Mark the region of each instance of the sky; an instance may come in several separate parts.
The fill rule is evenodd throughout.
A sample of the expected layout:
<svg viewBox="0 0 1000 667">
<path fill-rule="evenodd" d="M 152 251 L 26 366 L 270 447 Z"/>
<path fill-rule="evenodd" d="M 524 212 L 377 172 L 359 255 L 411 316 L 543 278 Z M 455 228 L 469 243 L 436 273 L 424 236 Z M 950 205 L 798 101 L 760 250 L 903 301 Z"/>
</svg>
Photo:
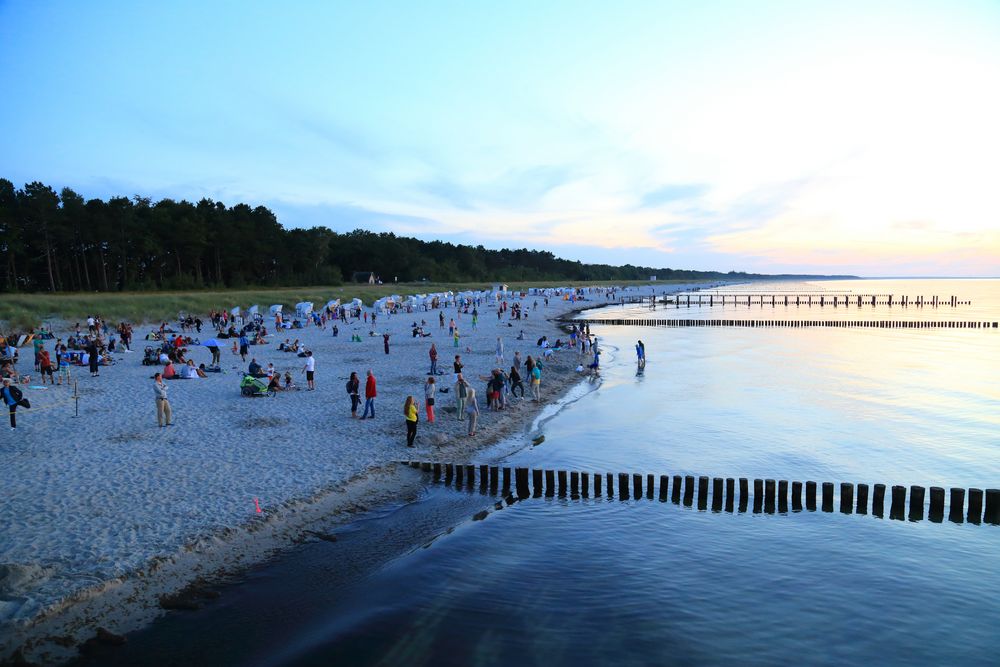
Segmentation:
<svg viewBox="0 0 1000 667">
<path fill-rule="evenodd" d="M 520 2 L 137 2 L 0 0 L 0 176 L 20 185 L 36 180 L 90 197 L 133 195 L 268 205 L 287 228 L 323 225 L 340 232 L 358 228 L 493 247 L 529 247 L 584 261 L 689 269 L 899 276 L 1000 276 L 1000 2 L 851 2 L 668 2 Z"/>
</svg>

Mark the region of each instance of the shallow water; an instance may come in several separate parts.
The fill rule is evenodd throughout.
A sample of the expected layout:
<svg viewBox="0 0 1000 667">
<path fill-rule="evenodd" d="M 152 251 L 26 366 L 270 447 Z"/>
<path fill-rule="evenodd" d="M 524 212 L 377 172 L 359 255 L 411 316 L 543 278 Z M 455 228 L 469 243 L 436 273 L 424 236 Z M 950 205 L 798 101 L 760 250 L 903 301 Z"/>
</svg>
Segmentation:
<svg viewBox="0 0 1000 667">
<path fill-rule="evenodd" d="M 869 515 L 811 512 L 766 514 L 718 512 L 651 500 L 531 498 L 496 511 L 496 498 L 428 483 L 419 502 L 386 510 L 345 530 L 336 544 L 310 544 L 251 574 L 207 610 L 171 616 L 133 637 L 127 649 L 101 657 L 107 664 L 204 662 L 245 665 L 396 664 L 722 664 L 996 664 L 1000 643 L 1000 526 L 882 520 Z M 503 464 L 575 470 L 994 488 L 1000 484 L 1000 331 L 963 330 L 670 328 L 594 327 L 605 349 L 601 382 L 578 392 L 576 400 L 540 424 L 545 442 L 512 455 Z M 974 304 L 953 309 L 851 308 L 851 318 L 912 319 L 1000 319 L 1000 281 L 869 281 L 836 284 L 835 292 L 956 295 Z M 817 318 L 817 308 L 783 309 L 752 306 L 752 317 Z M 638 375 L 632 347 L 639 336 L 646 344 L 648 364 Z M 660 308 L 653 317 L 693 317 L 692 309 Z M 742 317 L 715 309 L 701 307 L 701 317 Z M 492 511 L 483 522 L 468 519 L 481 508 Z M 831 289 L 832 282 L 784 289 Z M 644 307 L 613 308 L 614 312 L 648 313 Z"/>
</svg>

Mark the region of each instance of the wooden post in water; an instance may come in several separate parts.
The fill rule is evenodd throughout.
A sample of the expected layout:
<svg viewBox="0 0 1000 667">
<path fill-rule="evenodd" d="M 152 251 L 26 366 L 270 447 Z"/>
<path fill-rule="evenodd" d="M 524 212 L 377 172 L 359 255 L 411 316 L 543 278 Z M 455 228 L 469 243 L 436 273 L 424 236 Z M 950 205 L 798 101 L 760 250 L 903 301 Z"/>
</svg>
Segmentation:
<svg viewBox="0 0 1000 667">
<path fill-rule="evenodd" d="M 734 512 L 735 478 L 726 478 L 726 511 L 730 513 Z"/>
<path fill-rule="evenodd" d="M 570 497 L 574 499 L 579 498 L 579 473 L 575 471 L 570 471 Z"/>
<path fill-rule="evenodd" d="M 671 501 L 676 504 L 679 504 L 681 496 L 682 479 L 680 475 L 673 475 L 673 487 L 671 497 Z"/>
<path fill-rule="evenodd" d="M 693 502 L 694 492 L 694 477 L 688 474 L 685 478 L 684 498 L 683 501 L 685 506 L 691 506 Z"/>
<path fill-rule="evenodd" d="M 511 489 L 511 469 L 508 467 L 504 467 L 502 470 L 502 494 L 505 496 L 509 495 L 510 487 Z"/>
<path fill-rule="evenodd" d="M 983 490 L 976 488 L 970 488 L 968 491 L 968 511 L 967 518 L 968 522 L 978 524 L 981 522 L 983 514 Z"/>
<path fill-rule="evenodd" d="M 442 468 L 441 463 L 437 462 L 433 464 L 433 481 L 438 482 L 441 477 Z"/>
<path fill-rule="evenodd" d="M 739 506 L 739 510 L 741 513 L 746 512 L 749 499 L 749 483 L 747 478 L 739 478 L 740 497 Z"/>
<path fill-rule="evenodd" d="M 708 486 L 709 478 L 706 476 L 700 476 L 698 482 L 698 508 L 701 510 L 705 510 L 707 506 Z"/>
<path fill-rule="evenodd" d="M 943 522 L 945 495 L 945 490 L 941 487 L 931 486 L 929 492 L 930 496 L 930 500 L 928 516 L 929 520 L 938 523 Z"/>
<path fill-rule="evenodd" d="M 868 500 L 869 488 L 868 484 L 860 483 L 857 486 L 857 497 L 856 512 L 859 514 L 868 514 Z"/>
<path fill-rule="evenodd" d="M 516 468 L 515 473 L 515 478 L 517 490 L 517 495 L 519 499 L 524 499 L 529 497 L 530 493 L 528 478 L 528 468 Z"/>
<path fill-rule="evenodd" d="M 775 479 L 765 479 L 765 513 L 773 514 L 775 510 Z"/>
<path fill-rule="evenodd" d="M 565 497 L 567 492 L 567 472 L 564 470 L 559 470 L 558 473 L 558 489 L 559 497 Z"/>
<path fill-rule="evenodd" d="M 788 513 L 788 480 L 778 480 L 778 509 L 779 513 Z"/>
<path fill-rule="evenodd" d="M 445 484 L 450 486 L 452 482 L 454 475 L 454 465 L 450 463 L 445 465 Z"/>
<path fill-rule="evenodd" d="M 802 482 L 797 481 L 793 481 L 791 490 L 792 510 L 797 512 L 802 510 Z"/>
<path fill-rule="evenodd" d="M 532 495 L 536 498 L 541 497 L 543 490 L 543 479 L 544 471 L 541 469 L 532 469 L 531 473 L 532 483 Z"/>
<path fill-rule="evenodd" d="M 910 500 L 909 521 L 919 521 L 923 519 L 924 513 L 925 487 L 913 485 L 910 488 Z"/>
<path fill-rule="evenodd" d="M 669 485 L 669 479 L 667 475 L 660 475 L 659 484 L 659 501 L 665 501 L 668 499 Z"/>
<path fill-rule="evenodd" d="M 816 511 L 816 499 L 817 485 L 815 481 L 806 481 L 806 509 L 810 511 Z"/>
<path fill-rule="evenodd" d="M 905 505 L 906 487 L 899 485 L 894 485 L 891 490 L 890 519 L 901 520 L 905 519 Z"/>
<path fill-rule="evenodd" d="M 607 498 L 614 498 L 614 487 L 613 482 L 614 478 L 612 473 L 606 473 Z"/>
<path fill-rule="evenodd" d="M 594 473 L 593 477 L 594 481 L 594 498 L 600 498 L 602 494 L 602 490 L 601 488 L 603 476 L 601 473 Z"/>
<path fill-rule="evenodd" d="M 851 514 L 853 510 L 854 492 L 854 487 L 852 483 L 846 482 L 842 482 L 840 488 L 840 512 L 846 514 Z"/>
<path fill-rule="evenodd" d="M 580 483 L 582 496 L 585 498 L 589 497 L 590 489 L 590 474 L 587 472 L 581 472 L 581 479 Z"/>
<path fill-rule="evenodd" d="M 822 511 L 827 512 L 833 512 L 833 483 L 829 482 L 822 482 Z"/>
<path fill-rule="evenodd" d="M 647 474 L 646 483 L 646 495 L 647 499 L 652 499 L 654 491 L 654 474 Z"/>
<path fill-rule="evenodd" d="M 716 477 L 711 481 L 713 482 L 712 497 L 712 510 L 716 512 L 721 511 L 723 499 L 723 479 Z"/>
<path fill-rule="evenodd" d="M 489 469 L 489 486 L 491 494 L 496 494 L 498 490 L 499 484 L 499 470 L 498 466 L 491 466 Z"/>
<path fill-rule="evenodd" d="M 475 466 L 471 464 L 465 466 L 466 470 L 465 469 L 466 474 L 467 482 L 466 482 L 469 487 L 473 487 L 475 483 Z"/>
<path fill-rule="evenodd" d="M 1000 489 L 985 489 L 985 507 L 984 522 L 989 524 L 996 525 L 1000 524 Z"/>
<path fill-rule="evenodd" d="M 545 473 L 545 497 L 553 497 L 555 494 L 555 471 L 546 468 Z"/>
<path fill-rule="evenodd" d="M 964 519 L 964 512 L 965 488 L 951 488 L 950 493 L 950 498 L 949 521 L 956 523 L 963 523 Z"/>
<path fill-rule="evenodd" d="M 488 487 L 489 479 L 489 466 L 484 464 L 479 466 L 479 472 L 480 488 L 484 490 Z"/>
<path fill-rule="evenodd" d="M 884 503 L 886 487 L 884 484 L 874 484 L 873 491 L 872 514 L 880 518 L 884 517 Z"/>
<path fill-rule="evenodd" d="M 629 499 L 629 494 L 628 477 L 626 473 L 618 473 L 619 498 L 623 500 Z"/>
<path fill-rule="evenodd" d="M 633 497 L 636 499 L 641 499 L 643 495 L 642 492 L 642 475 L 636 473 L 632 475 L 633 489 Z"/>
<path fill-rule="evenodd" d="M 753 513 L 761 513 L 763 506 L 763 480 L 756 477 L 753 481 Z"/>
<path fill-rule="evenodd" d="M 455 465 L 455 488 L 461 488 L 464 484 L 464 467 L 461 465 Z"/>
</svg>

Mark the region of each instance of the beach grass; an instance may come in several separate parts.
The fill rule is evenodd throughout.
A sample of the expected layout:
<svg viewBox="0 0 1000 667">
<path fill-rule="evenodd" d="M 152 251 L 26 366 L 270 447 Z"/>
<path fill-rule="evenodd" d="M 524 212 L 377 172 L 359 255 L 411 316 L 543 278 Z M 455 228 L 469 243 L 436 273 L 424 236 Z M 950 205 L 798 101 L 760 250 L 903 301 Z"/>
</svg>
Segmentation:
<svg viewBox="0 0 1000 667">
<path fill-rule="evenodd" d="M 78 322 L 93 314 L 112 322 L 123 320 L 133 322 L 172 321 L 181 312 L 204 314 L 213 309 L 229 309 L 238 305 L 244 308 L 257 304 L 263 310 L 273 304 L 283 304 L 287 310 L 302 301 L 312 301 L 319 307 L 331 299 L 339 298 L 347 302 L 358 297 L 368 304 L 383 296 L 438 292 L 489 289 L 491 284 L 480 282 L 454 283 L 415 282 L 375 285 L 361 284 L 297 287 L 142 292 L 44 293 L 10 293 L 0 296 L 0 320 L 5 330 L 26 331 L 50 321 Z M 534 281 L 529 283 L 506 283 L 512 291 L 526 290 L 530 287 L 637 285 L 664 286 L 684 281 L 604 281 L 582 282 L 556 281 Z"/>
</svg>

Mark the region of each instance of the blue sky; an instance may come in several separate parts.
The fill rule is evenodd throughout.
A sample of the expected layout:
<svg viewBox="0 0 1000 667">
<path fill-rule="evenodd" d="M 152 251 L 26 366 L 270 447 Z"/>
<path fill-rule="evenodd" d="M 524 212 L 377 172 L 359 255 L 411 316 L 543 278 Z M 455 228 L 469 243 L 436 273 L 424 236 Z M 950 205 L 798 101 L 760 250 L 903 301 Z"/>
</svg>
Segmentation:
<svg viewBox="0 0 1000 667">
<path fill-rule="evenodd" d="M 1000 199 L 994 195 L 1000 173 L 1000 3 L 992 2 L 648 2 L 360 3 L 172 2 L 0 2 L 0 59 L 5 85 L 0 111 L 0 175 L 20 185 L 34 179 L 97 197 L 125 194 L 266 204 L 286 226 L 325 225 L 342 231 L 358 227 L 486 245 L 544 248 L 573 259 L 687 268 L 856 273 L 863 275 L 1000 275 Z"/>
</svg>

